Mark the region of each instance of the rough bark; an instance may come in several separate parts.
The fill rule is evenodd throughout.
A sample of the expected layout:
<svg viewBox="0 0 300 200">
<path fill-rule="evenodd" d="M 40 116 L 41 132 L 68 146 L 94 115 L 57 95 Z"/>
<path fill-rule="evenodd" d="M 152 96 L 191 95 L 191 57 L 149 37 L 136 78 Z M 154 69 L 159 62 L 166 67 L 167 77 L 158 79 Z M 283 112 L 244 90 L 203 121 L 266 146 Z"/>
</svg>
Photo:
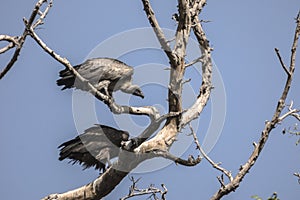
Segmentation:
<svg viewBox="0 0 300 200">
<path fill-rule="evenodd" d="M 25 27 L 23 34 L 17 37 L 5 35 L 0 35 L 0 41 L 9 42 L 6 46 L 0 49 L 0 54 L 4 53 L 13 48 L 16 48 L 14 53 L 10 61 L 0 74 L 0 80 L 8 72 L 17 60 L 26 38 L 29 34 L 40 47 L 53 58 L 65 66 L 76 76 L 77 80 L 86 83 L 93 95 L 108 106 L 112 113 L 117 114 L 147 115 L 150 119 L 150 124 L 139 136 L 125 143 L 117 161 L 100 176 L 90 183 L 79 188 L 60 194 L 52 194 L 42 199 L 72 200 L 70 199 L 100 199 L 108 194 L 135 168 L 143 161 L 155 157 L 161 157 L 172 160 L 176 163 L 187 166 L 194 166 L 200 163 L 201 157 L 195 159 L 191 156 L 186 160 L 175 156 L 169 153 L 169 150 L 182 128 L 183 128 L 200 115 L 205 107 L 209 99 L 212 86 L 212 60 L 211 55 L 212 49 L 203 29 L 199 15 L 206 4 L 206 0 L 178 0 L 177 27 L 175 35 L 175 46 L 172 48 L 162 30 L 152 8 L 149 0 L 142 0 L 145 13 L 162 48 L 169 60 L 170 66 L 170 72 L 168 88 L 168 106 L 169 110 L 166 114 L 161 116 L 156 108 L 152 106 L 148 106 L 136 107 L 116 104 L 113 98 L 105 95 L 100 92 L 77 72 L 70 63 L 67 58 L 63 58 L 47 45 L 38 35 L 35 31 L 38 26 L 44 23 L 46 17 L 52 6 L 52 1 L 39 0 L 36 4 L 30 16 L 29 20 L 24 19 Z M 212 200 L 220 199 L 225 195 L 235 190 L 257 160 L 269 137 L 270 133 L 275 127 L 279 123 L 287 117 L 292 116 L 300 121 L 299 110 L 293 109 L 291 104 L 287 112 L 282 114 L 294 74 L 295 66 L 296 49 L 300 31 L 300 18 L 298 13 L 296 20 L 297 26 L 293 43 L 291 50 L 291 56 L 289 68 L 284 64 L 278 49 L 275 49 L 277 55 L 280 63 L 287 76 L 285 86 L 274 113 L 272 119 L 266 123 L 258 143 L 254 143 L 254 150 L 246 162 L 240 168 L 239 172 L 233 177 L 229 170 L 221 167 L 210 159 L 202 149 L 196 135 L 190 126 L 197 147 L 205 159 L 216 169 L 220 171 L 228 177 L 229 181 L 227 185 L 222 178 L 217 178 L 221 184 L 220 189 L 212 196 Z M 202 75 L 201 84 L 198 95 L 194 103 L 190 108 L 183 110 L 182 105 L 183 78 L 186 68 L 197 62 L 202 62 Z M 186 49 L 191 32 L 194 34 L 199 44 L 201 55 L 190 63 L 185 63 Z M 165 124 L 151 140 L 150 138 L 165 120 Z M 41 12 L 41 6 L 47 2 L 46 8 Z M 166 188 L 161 197 L 165 199 Z M 131 197 L 130 195 L 124 199 Z"/>
</svg>

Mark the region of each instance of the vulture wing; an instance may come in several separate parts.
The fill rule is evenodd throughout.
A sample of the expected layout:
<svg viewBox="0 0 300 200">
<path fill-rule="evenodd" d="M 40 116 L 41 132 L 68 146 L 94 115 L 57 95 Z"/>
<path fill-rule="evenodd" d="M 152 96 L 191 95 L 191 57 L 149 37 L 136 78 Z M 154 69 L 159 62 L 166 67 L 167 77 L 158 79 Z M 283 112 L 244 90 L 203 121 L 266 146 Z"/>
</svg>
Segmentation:
<svg viewBox="0 0 300 200">
<path fill-rule="evenodd" d="M 129 136 L 128 132 L 116 129 L 108 126 L 102 125 L 97 125 L 84 131 L 84 133 L 71 140 L 64 143 L 59 146 L 60 149 L 59 160 L 70 159 L 73 164 L 78 163 L 83 165 L 85 169 L 93 166 L 97 169 L 104 171 L 106 164 L 110 159 L 118 156 L 122 141 L 127 141 Z"/>
<path fill-rule="evenodd" d="M 80 65 L 74 67 L 78 72 L 83 77 L 89 81 L 90 83 L 94 85 L 104 80 L 108 80 L 114 85 L 121 79 L 127 79 L 131 80 L 131 77 L 133 73 L 133 68 L 118 60 L 110 58 L 92 58 L 94 59 L 89 59 Z M 64 86 L 61 90 L 74 87 L 75 79 L 76 78 L 69 69 L 65 69 L 59 72 L 59 76 L 60 74 L 61 79 L 57 80 L 57 85 Z M 79 89 L 84 89 L 76 85 L 75 87 Z"/>
</svg>

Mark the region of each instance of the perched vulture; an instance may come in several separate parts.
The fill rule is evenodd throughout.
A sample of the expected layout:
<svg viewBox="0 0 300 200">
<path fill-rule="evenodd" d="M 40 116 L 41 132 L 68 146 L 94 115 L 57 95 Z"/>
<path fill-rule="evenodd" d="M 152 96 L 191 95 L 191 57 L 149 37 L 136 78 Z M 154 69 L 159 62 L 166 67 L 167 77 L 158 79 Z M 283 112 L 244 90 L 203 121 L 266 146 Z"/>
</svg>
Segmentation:
<svg viewBox="0 0 300 200">
<path fill-rule="evenodd" d="M 116 129 L 108 126 L 102 125 L 96 125 L 84 131 L 84 133 L 71 140 L 64 143 L 59 146 L 60 150 L 59 159 L 60 161 L 66 159 L 66 158 L 71 159 L 72 164 L 78 163 L 83 165 L 85 169 L 90 167 L 94 167 L 100 171 L 104 172 L 107 163 L 110 164 L 110 159 L 118 156 L 120 149 L 122 141 L 128 141 L 129 136 L 128 132 Z"/>
<path fill-rule="evenodd" d="M 74 67 L 81 76 L 86 79 L 92 84 L 96 87 L 96 89 L 105 94 L 112 96 L 112 92 L 118 90 L 144 98 L 144 96 L 139 86 L 132 84 L 132 76 L 134 72 L 133 68 L 118 60 L 110 58 L 92 58 L 94 59 L 89 59 L 83 63 Z M 88 88 L 84 84 L 79 81 L 76 81 L 76 77 L 69 69 L 65 69 L 59 72 L 59 76 L 61 77 L 57 82 L 57 86 L 64 86 L 61 90 L 74 87 L 88 92 Z"/>
</svg>

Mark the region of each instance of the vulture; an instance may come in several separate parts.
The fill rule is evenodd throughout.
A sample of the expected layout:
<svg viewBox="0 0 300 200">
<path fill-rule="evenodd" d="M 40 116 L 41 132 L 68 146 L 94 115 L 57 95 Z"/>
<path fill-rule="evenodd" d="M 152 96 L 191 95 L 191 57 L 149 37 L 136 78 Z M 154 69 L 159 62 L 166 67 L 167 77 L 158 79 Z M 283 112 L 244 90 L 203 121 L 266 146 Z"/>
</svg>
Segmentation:
<svg viewBox="0 0 300 200">
<path fill-rule="evenodd" d="M 86 169 L 91 167 L 95 167 L 95 169 L 104 172 L 106 169 L 106 164 L 110 165 L 110 159 L 118 156 L 119 154 L 122 141 L 128 141 L 129 136 L 128 132 L 122 130 L 118 130 L 114 128 L 107 126 L 98 124 L 86 130 L 80 135 L 73 139 L 63 143 L 57 148 L 60 148 L 59 159 L 61 161 L 65 159 L 69 159 L 72 164 L 78 163 L 82 165 Z"/>
<path fill-rule="evenodd" d="M 74 66 L 74 67 L 81 76 L 89 81 L 95 88 L 101 92 L 106 95 L 112 96 L 113 91 L 121 90 L 123 92 L 135 95 L 144 98 L 144 95 L 142 91 L 139 86 L 132 84 L 132 76 L 134 72 L 133 67 L 129 66 L 122 62 L 118 60 L 110 58 L 95 58 L 86 60 L 84 63 Z M 59 72 L 60 79 L 57 80 L 57 86 L 64 86 L 62 90 L 75 87 L 84 91 L 89 91 L 86 85 L 79 81 L 76 81 L 76 76 L 67 68 Z"/>
</svg>

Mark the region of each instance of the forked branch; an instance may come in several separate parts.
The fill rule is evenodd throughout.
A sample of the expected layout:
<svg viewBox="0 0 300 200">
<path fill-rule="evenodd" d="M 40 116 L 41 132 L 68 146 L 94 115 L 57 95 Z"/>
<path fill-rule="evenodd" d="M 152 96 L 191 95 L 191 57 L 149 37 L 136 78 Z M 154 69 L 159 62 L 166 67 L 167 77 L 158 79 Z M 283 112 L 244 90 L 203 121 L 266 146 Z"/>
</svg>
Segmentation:
<svg viewBox="0 0 300 200">
<path fill-rule="evenodd" d="M 14 47 L 16 47 L 15 51 L 11 59 L 4 69 L 0 72 L 0 78 L 1 80 L 12 67 L 15 63 L 17 60 L 22 48 L 28 34 L 28 29 L 33 26 L 31 25 L 33 24 L 36 17 L 40 11 L 40 7 L 45 3 L 48 1 L 44 0 L 39 0 L 36 4 L 33 10 L 29 19 L 29 20 L 24 19 L 25 24 L 25 28 L 22 35 L 20 37 L 19 36 L 17 41 L 13 42 L 13 40 L 5 47 L 0 50 L 0 53 L 3 53 L 10 49 Z"/>
<path fill-rule="evenodd" d="M 131 185 L 129 190 L 129 194 L 122 198 L 119 199 L 121 200 L 125 200 L 134 197 L 138 196 L 151 195 L 146 199 L 151 199 L 149 198 L 153 197 L 153 199 L 158 200 L 157 194 L 160 194 L 161 196 L 160 200 L 164 200 L 166 199 L 165 197 L 168 191 L 165 185 L 163 184 L 161 184 L 162 189 L 160 189 L 156 187 L 153 186 L 155 185 L 150 185 L 148 188 L 144 189 L 139 189 L 137 186 L 137 184 L 140 179 L 140 178 L 136 180 L 132 177 L 129 179 L 132 181 L 132 185 Z"/>
<path fill-rule="evenodd" d="M 169 147 L 171 146 L 178 132 L 178 124 L 180 116 L 176 117 L 167 118 L 169 123 L 154 137 L 156 140 L 143 142 L 139 147 L 135 149 L 135 153 L 127 153 L 125 151 L 119 155 L 119 159 L 103 174 L 96 180 L 87 185 L 72 191 L 65 193 L 56 195 L 55 198 L 62 199 L 66 199 L 71 196 L 75 199 L 81 198 L 84 193 L 86 199 L 91 199 L 102 198 L 112 191 L 117 184 L 133 169 L 141 162 L 146 159 L 152 158 L 154 156 L 164 156 L 169 159 L 190 165 L 200 162 L 200 158 L 195 159 L 191 158 L 187 160 L 176 158 L 171 155 L 164 152 Z M 180 57 L 175 64 L 170 58 L 171 68 L 171 76 L 169 94 L 169 113 L 182 113 L 181 103 L 182 85 L 182 79 L 184 72 L 184 57 Z M 189 36 L 189 30 L 185 29 L 184 23 L 181 23 L 176 34 L 176 41 L 177 51 L 181 51 L 179 55 L 185 55 L 186 43 Z M 147 15 L 151 25 L 155 28 L 154 30 L 159 38 L 161 36 L 160 32 L 156 32 L 159 28 L 158 24 L 152 11 L 149 8 L 149 1 L 143 1 L 146 7 L 145 10 L 148 11 Z M 182 20 L 190 22 L 190 16 L 188 4 L 187 2 L 180 1 L 179 12 Z M 151 127 L 147 127 L 149 128 L 145 134 L 146 135 L 152 132 Z M 167 41 L 163 37 L 158 40 L 165 42 Z M 210 52 L 210 48 L 205 50 Z M 164 144 L 167 148 L 164 150 Z M 192 26 L 188 25 L 188 29 Z M 162 148 L 159 147 L 161 143 Z M 142 146 L 146 148 L 139 148 Z M 204 50 L 207 47 L 203 47 Z M 169 51 L 165 53 L 169 54 Z M 160 119 L 159 117 L 155 119 Z M 160 123 L 155 123 L 156 125 Z"/>
<path fill-rule="evenodd" d="M 210 55 L 211 49 L 208 43 L 204 32 L 200 24 L 199 22 L 197 27 L 193 27 L 193 30 L 199 42 L 202 54 L 201 59 L 203 66 L 202 85 L 197 99 L 193 106 L 187 109 L 181 116 L 167 120 L 166 124 L 154 138 L 145 142 L 134 151 L 136 152 L 149 152 L 153 150 L 157 150 L 167 151 L 173 143 L 179 131 L 188 123 L 199 116 L 207 102 L 210 96 L 211 82 L 212 64 Z M 183 76 L 185 71 L 186 65 L 184 58 L 186 54 L 186 47 L 192 26 L 191 25 L 198 16 L 193 18 L 190 7 L 193 2 L 182 0 L 178 1 L 178 24 L 175 36 L 175 46 L 173 51 L 177 58 L 175 64 L 170 60 L 171 67 L 170 70 L 170 80 L 168 88 L 169 89 L 168 93 L 169 111 L 174 112 L 182 111 L 182 94 Z M 197 6 L 195 10 L 201 10 L 205 3 L 201 2 L 201 6 Z"/>
<path fill-rule="evenodd" d="M 205 152 L 202 148 L 200 144 L 196 134 L 193 129 L 191 125 L 189 125 L 191 132 L 192 136 L 193 134 L 194 141 L 196 145 L 196 147 L 207 161 L 212 165 L 212 167 L 218 170 L 227 176 L 230 181 L 234 180 L 233 179 L 231 172 L 226 169 L 221 167 L 220 164 L 221 163 L 215 163 Z"/>
<path fill-rule="evenodd" d="M 198 59 L 202 62 L 202 82 L 197 99 L 191 107 L 184 113 L 183 113 L 179 127 L 181 128 L 185 126 L 190 122 L 195 119 L 200 115 L 207 103 L 209 99 L 212 86 L 212 62 L 211 53 L 212 49 L 209 44 L 209 42 L 203 29 L 199 19 L 199 13 L 202 9 L 202 8 L 206 3 L 206 1 L 196 1 L 193 7 L 191 17 L 192 24 L 195 25 L 192 27 L 194 35 L 195 35 L 199 44 L 202 56 Z"/>
</svg>

